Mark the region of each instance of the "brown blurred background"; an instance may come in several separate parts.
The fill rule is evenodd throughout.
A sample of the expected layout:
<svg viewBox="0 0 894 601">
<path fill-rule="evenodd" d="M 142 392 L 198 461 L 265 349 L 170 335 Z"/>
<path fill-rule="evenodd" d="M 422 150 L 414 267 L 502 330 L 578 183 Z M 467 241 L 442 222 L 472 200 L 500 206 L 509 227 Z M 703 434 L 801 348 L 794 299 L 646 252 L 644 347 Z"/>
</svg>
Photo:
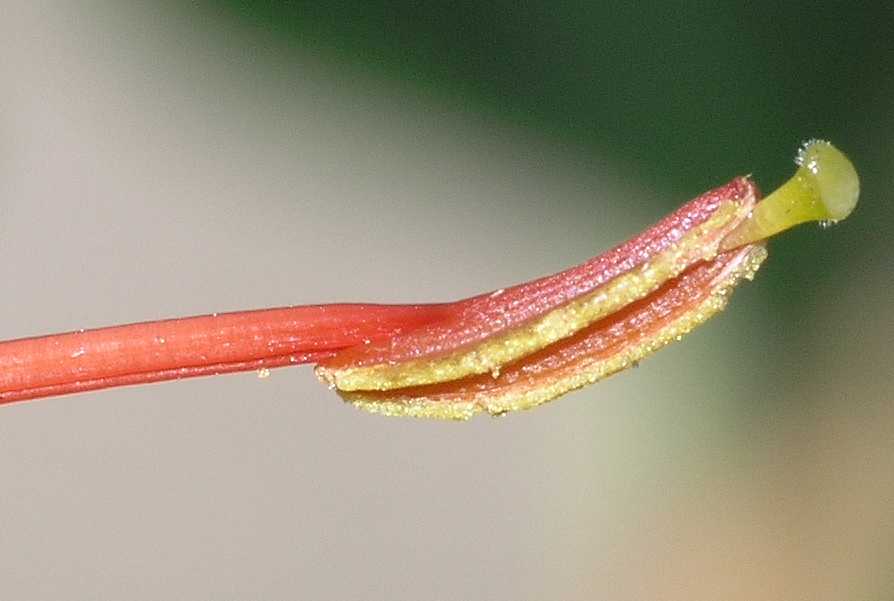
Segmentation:
<svg viewBox="0 0 894 601">
<path fill-rule="evenodd" d="M 847 222 L 826 231 L 809 225 L 775 240 L 758 279 L 738 290 L 729 310 L 683 341 L 628 372 L 532 412 L 461 424 L 389 419 L 363 414 L 343 404 L 304 368 L 126 389 L 0 407 L 0 599 L 889 599 L 894 597 L 894 405 L 891 392 L 892 274 L 887 228 L 894 225 L 894 12 L 887 3 L 740 7 L 693 3 L 598 8 L 586 3 L 383 4 L 358 1 L 329 6 L 228 2 L 134 8 L 113 2 L 3 2 L 0 24 L 0 339 L 197 313 L 326 301 L 435 301 L 462 297 L 560 270 L 620 242 L 698 192 L 749 172 L 769 191 L 791 174 L 794 149 L 804 138 L 826 137 L 850 154 L 863 178 L 862 204 Z"/>
</svg>

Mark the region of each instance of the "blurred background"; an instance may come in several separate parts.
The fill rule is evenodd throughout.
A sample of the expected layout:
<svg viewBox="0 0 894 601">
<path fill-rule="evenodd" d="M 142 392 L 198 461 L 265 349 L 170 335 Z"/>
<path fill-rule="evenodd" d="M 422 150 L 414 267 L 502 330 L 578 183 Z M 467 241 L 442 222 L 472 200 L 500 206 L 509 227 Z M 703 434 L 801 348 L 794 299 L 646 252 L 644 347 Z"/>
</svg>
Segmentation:
<svg viewBox="0 0 894 601">
<path fill-rule="evenodd" d="M 214 311 L 333 301 L 411 302 L 460 298 L 560 270 L 621 242 L 688 199 L 737 175 L 750 173 L 768 191 L 792 174 L 795 149 L 805 138 L 826 137 L 850 155 L 862 177 L 862 202 L 849 221 L 827 230 L 808 225 L 778 238 L 756 281 L 739 288 L 727 312 L 641 366 L 532 412 L 460 424 L 388 419 L 357 412 L 317 383 L 308 367 L 118 390 L 0 407 L 0 597 L 7 599 L 894 599 L 894 400 L 891 393 L 892 273 L 887 227 L 894 225 L 894 11 L 889 3 L 715 5 L 711 3 L 598 5 L 590 2 L 390 3 L 154 3 L 5 1 L 0 16 L 0 339 Z"/>
</svg>

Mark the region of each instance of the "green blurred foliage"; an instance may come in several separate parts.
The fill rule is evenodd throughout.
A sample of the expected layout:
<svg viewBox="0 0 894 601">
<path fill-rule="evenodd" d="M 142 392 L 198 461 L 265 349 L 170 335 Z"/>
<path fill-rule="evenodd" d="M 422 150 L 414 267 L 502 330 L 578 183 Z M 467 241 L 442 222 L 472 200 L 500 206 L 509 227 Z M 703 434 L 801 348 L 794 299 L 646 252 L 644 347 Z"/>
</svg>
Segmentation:
<svg viewBox="0 0 894 601">
<path fill-rule="evenodd" d="M 812 135 L 830 137 L 860 158 L 861 149 L 851 124 L 877 100 L 880 85 L 890 87 L 894 9 L 881 3 L 860 7 L 850 3 L 833 6 L 768 3 L 746 7 L 711 3 L 591 3 L 585 2 L 383 3 L 352 1 L 333 3 L 278 3 L 222 1 L 223 14 L 279 35 L 286 46 L 325 53 L 337 60 L 406 80 L 452 98 L 467 107 L 494 112 L 521 125 L 546 129 L 578 144 L 610 149 L 615 156 L 635 163 L 643 177 L 668 182 L 682 191 L 704 186 L 706 173 L 722 178 L 748 168 L 773 181 L 783 178 L 789 169 L 778 158 L 791 155 L 793 143 Z"/>
</svg>

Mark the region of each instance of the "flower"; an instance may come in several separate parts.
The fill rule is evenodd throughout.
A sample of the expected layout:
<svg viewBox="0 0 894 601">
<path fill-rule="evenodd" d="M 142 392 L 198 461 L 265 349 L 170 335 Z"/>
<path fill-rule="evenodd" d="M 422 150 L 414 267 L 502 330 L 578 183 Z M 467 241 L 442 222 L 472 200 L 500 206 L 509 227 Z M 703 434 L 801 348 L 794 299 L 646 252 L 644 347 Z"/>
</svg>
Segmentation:
<svg viewBox="0 0 894 601">
<path fill-rule="evenodd" d="M 789 181 L 763 200 L 751 179 L 743 176 L 699 196 L 631 240 L 584 263 L 551 276 L 452 303 L 424 305 L 347 304 L 302 306 L 167 320 L 0 342 L 0 403 L 117 386 L 315 362 L 318 377 L 357 407 L 388 415 L 465 419 L 482 410 L 494 414 L 531 408 L 628 367 L 695 328 L 723 308 L 733 288 L 744 279 L 751 279 L 765 257 L 764 239 L 806 220 L 840 221 L 856 207 L 860 183 L 851 162 L 829 143 L 814 140 L 804 145 L 797 158 L 799 168 Z"/>
</svg>

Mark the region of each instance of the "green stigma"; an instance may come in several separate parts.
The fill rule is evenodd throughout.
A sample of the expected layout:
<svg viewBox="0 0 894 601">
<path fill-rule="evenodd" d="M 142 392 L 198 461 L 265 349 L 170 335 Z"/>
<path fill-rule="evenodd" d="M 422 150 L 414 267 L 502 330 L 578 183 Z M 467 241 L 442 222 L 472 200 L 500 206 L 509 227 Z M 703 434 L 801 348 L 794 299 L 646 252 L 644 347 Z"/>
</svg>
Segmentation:
<svg viewBox="0 0 894 601">
<path fill-rule="evenodd" d="M 749 217 L 726 237 L 721 245 L 721 250 L 727 250 L 767 238 L 801 223 L 812 221 L 834 223 L 848 216 L 856 206 L 859 195 L 859 178 L 850 160 L 840 151 L 827 141 L 811 140 L 803 145 L 795 161 L 799 167 L 793 176 L 784 184 L 757 204 Z"/>
</svg>

